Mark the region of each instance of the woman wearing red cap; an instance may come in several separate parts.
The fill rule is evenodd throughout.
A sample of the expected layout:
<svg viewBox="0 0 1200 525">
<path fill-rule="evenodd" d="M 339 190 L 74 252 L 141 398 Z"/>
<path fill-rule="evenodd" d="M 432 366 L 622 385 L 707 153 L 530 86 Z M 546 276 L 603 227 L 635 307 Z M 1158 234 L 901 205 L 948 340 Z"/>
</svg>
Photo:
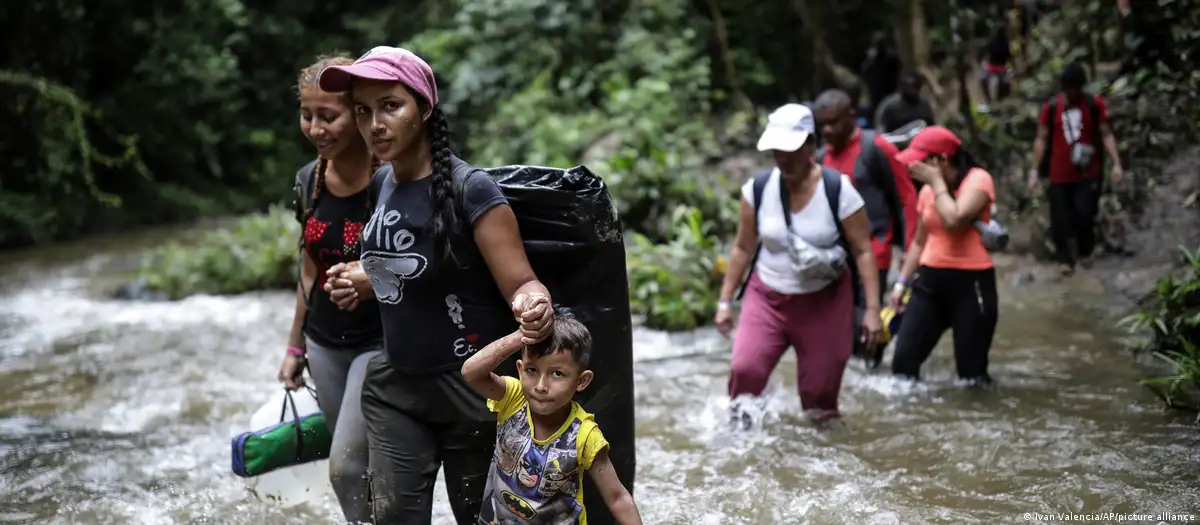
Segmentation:
<svg viewBox="0 0 1200 525">
<path fill-rule="evenodd" d="M 890 297 L 891 307 L 898 309 L 906 289 L 911 286 L 913 294 L 906 305 L 893 360 L 893 374 L 917 380 L 922 365 L 946 330 L 952 328 L 958 377 L 977 386 L 992 383 L 988 371 L 988 356 L 998 318 L 996 280 L 993 263 L 974 224 L 977 220 L 988 221 L 995 196 L 992 176 L 976 164 L 957 136 L 944 127 L 934 126 L 922 130 L 896 159 L 909 167 L 912 178 L 925 184 L 919 195 L 917 208 L 920 219 L 914 241 Z"/>
<path fill-rule="evenodd" d="M 493 451 L 497 420 L 484 399 L 463 378 L 459 370 L 470 355 L 519 326 L 526 344 L 544 340 L 552 327 L 550 301 L 525 301 L 529 296 L 550 296 L 533 272 L 524 251 L 515 216 L 495 180 L 453 156 L 448 122 L 439 107 L 434 75 L 429 65 L 408 50 L 378 46 L 350 65 L 324 69 L 319 86 L 326 91 L 351 91 L 359 131 L 385 166 L 371 182 L 377 205 L 362 233 L 361 263 L 331 268 L 326 286 L 340 306 L 353 309 L 359 301 L 377 300 L 383 324 L 385 353 L 368 361 L 363 384 L 362 411 L 367 427 L 374 522 L 381 524 L 430 524 L 436 472 L 443 466 L 450 504 L 459 525 L 475 524 Z"/>
</svg>

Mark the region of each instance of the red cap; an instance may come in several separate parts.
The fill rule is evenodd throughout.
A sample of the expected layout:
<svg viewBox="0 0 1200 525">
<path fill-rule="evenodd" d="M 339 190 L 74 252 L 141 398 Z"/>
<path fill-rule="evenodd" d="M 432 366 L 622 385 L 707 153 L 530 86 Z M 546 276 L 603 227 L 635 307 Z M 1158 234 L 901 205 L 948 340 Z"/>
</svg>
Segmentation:
<svg viewBox="0 0 1200 525">
<path fill-rule="evenodd" d="M 949 156 L 957 152 L 962 142 L 952 131 L 940 126 L 931 126 L 925 128 L 916 135 L 905 150 L 896 155 L 896 160 L 906 166 L 920 162 L 932 155 Z"/>
</svg>

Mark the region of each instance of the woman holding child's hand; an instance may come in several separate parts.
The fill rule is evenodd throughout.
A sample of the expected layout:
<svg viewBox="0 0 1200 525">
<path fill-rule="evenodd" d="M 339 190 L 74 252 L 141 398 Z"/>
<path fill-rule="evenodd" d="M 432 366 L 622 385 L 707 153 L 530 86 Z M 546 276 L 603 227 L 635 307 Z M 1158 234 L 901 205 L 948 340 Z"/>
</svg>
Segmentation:
<svg viewBox="0 0 1200 525">
<path fill-rule="evenodd" d="M 358 130 L 383 165 L 371 180 L 372 215 L 359 234 L 360 261 L 331 268 L 324 278 L 326 289 L 339 308 L 355 309 L 362 300 L 378 303 L 383 329 L 384 353 L 368 361 L 362 384 L 361 406 L 369 440 L 373 523 L 429 525 L 438 470 L 443 470 L 450 507 L 459 525 L 477 525 L 496 432 L 496 415 L 487 408 L 487 400 L 468 385 L 459 370 L 466 360 L 497 340 L 512 335 L 535 342 L 546 339 L 552 327 L 550 294 L 537 278 L 526 256 L 516 217 L 496 180 L 455 156 L 448 120 L 440 107 L 432 68 L 409 50 L 383 46 L 372 49 L 351 65 L 324 68 L 318 82 L 324 91 L 349 93 Z M 515 359 L 497 366 L 515 376 Z M 541 296 L 527 306 L 529 296 Z"/>
<path fill-rule="evenodd" d="M 522 344 L 535 344 L 541 342 L 553 332 L 553 308 L 547 295 L 535 293 L 531 294 L 520 293 L 513 299 L 512 310 L 516 320 L 520 325 L 521 340 Z"/>
</svg>

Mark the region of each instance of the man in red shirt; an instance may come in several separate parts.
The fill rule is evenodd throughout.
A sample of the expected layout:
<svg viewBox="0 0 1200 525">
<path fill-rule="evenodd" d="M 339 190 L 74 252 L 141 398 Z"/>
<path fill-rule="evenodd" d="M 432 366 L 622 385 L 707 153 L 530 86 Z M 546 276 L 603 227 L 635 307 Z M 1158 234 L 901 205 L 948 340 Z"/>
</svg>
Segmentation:
<svg viewBox="0 0 1200 525">
<path fill-rule="evenodd" d="M 1123 177 L 1123 171 L 1105 103 L 1101 98 L 1083 91 L 1087 81 L 1086 73 L 1080 64 L 1074 63 L 1064 68 L 1061 80 L 1062 90 L 1043 105 L 1040 115 L 1037 138 L 1034 145 L 1033 164 L 1028 180 L 1029 193 L 1034 195 L 1040 178 L 1049 178 L 1047 197 L 1050 208 L 1051 236 L 1055 246 L 1055 255 L 1061 264 L 1064 276 L 1073 273 L 1077 261 L 1086 268 L 1090 265 L 1090 257 L 1095 245 L 1095 224 L 1102 184 L 1102 157 L 1100 147 L 1112 160 L 1112 183 L 1119 183 Z M 1072 238 L 1077 242 L 1074 251 L 1069 244 Z"/>
<path fill-rule="evenodd" d="M 906 249 L 913 238 L 917 224 L 916 209 L 917 194 L 906 167 L 894 159 L 898 151 L 895 145 L 873 132 L 861 130 L 857 122 L 855 109 L 849 96 L 844 91 L 833 89 L 821 93 L 813 104 L 817 127 L 826 145 L 819 159 L 822 164 L 848 175 L 865 202 L 866 212 L 871 226 L 872 242 L 879 272 L 881 294 L 888 289 L 886 285 L 892 259 L 892 245 Z M 876 365 L 882 352 L 876 355 Z"/>
</svg>

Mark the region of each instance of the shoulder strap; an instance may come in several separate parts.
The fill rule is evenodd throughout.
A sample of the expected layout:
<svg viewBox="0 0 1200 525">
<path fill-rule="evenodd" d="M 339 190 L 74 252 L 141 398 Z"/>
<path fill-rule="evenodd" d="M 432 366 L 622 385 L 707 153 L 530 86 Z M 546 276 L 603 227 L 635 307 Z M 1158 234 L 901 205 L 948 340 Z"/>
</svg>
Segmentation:
<svg viewBox="0 0 1200 525">
<path fill-rule="evenodd" d="M 313 160 L 301 167 L 296 174 L 293 188 L 295 200 L 293 204 L 296 218 L 298 222 L 303 220 L 305 214 L 312 205 L 312 186 L 316 178 L 315 174 L 318 164 L 318 160 Z"/>
<path fill-rule="evenodd" d="M 452 157 L 452 181 L 454 185 L 456 198 L 456 211 L 460 217 L 467 217 L 465 197 L 466 191 L 466 184 L 471 174 L 478 169 L 456 157 Z"/>
<path fill-rule="evenodd" d="M 761 206 L 766 185 L 773 171 L 769 169 L 761 171 L 755 174 L 752 191 L 754 201 L 753 204 L 755 208 L 756 216 Z"/>
<path fill-rule="evenodd" d="M 876 182 L 882 189 L 887 199 L 892 226 L 892 233 L 894 242 L 903 247 L 905 241 L 904 212 L 896 179 L 897 175 L 894 171 L 889 156 L 878 144 L 878 133 L 873 130 L 863 130 L 861 137 L 863 151 L 872 151 L 878 157 L 873 160 L 877 163 L 877 177 L 884 179 Z M 860 152 L 860 158 L 864 154 Z"/>
<path fill-rule="evenodd" d="M 1041 164 L 1038 168 L 1041 178 L 1049 178 L 1052 165 L 1052 148 L 1055 141 L 1054 136 L 1058 132 L 1058 125 L 1059 119 L 1057 114 L 1058 102 L 1061 94 L 1055 94 L 1047 102 L 1047 114 L 1049 125 L 1050 135 L 1045 142 L 1043 155 Z"/>
<path fill-rule="evenodd" d="M 840 243 L 846 244 L 844 230 L 839 214 L 840 207 L 841 173 L 834 169 L 822 166 L 822 173 L 825 195 L 832 213 L 834 217 L 834 221 L 838 232 Z"/>
<path fill-rule="evenodd" d="M 875 140 L 877 137 L 877 132 L 872 129 L 861 129 L 860 142 L 862 143 L 866 143 L 871 145 L 875 145 Z"/>
<path fill-rule="evenodd" d="M 842 174 L 836 170 L 822 166 L 822 175 L 825 191 L 825 195 L 832 213 L 838 236 L 838 242 L 842 247 L 846 254 L 848 261 L 847 267 L 850 273 L 853 295 L 856 305 L 861 299 L 861 284 L 859 279 L 857 267 L 854 260 L 854 256 L 847 239 L 840 215 L 840 196 L 842 181 Z M 855 317 L 859 317 L 856 312 Z"/>
<path fill-rule="evenodd" d="M 296 276 L 297 282 L 302 283 L 302 275 L 304 247 L 305 216 L 312 205 L 312 188 L 316 178 L 315 173 L 319 160 L 313 160 L 306 164 L 297 171 L 294 183 L 295 200 L 294 207 L 295 217 L 300 226 L 297 241 L 297 247 L 298 253 L 296 269 Z M 319 276 L 314 279 L 312 290 L 303 291 L 302 295 L 306 305 L 306 312 L 305 317 L 302 321 L 302 326 L 307 320 L 307 309 L 311 307 L 311 295 L 320 281 Z"/>
<path fill-rule="evenodd" d="M 756 223 L 765 191 L 765 187 L 771 176 L 774 170 L 768 169 L 756 173 L 754 178 L 752 187 L 753 203 L 755 209 Z M 752 257 L 745 275 L 737 293 L 735 297 L 739 300 L 743 297 L 748 283 L 750 275 L 754 270 L 761 247 L 761 240 L 756 245 L 755 251 Z M 785 212 L 785 220 L 788 220 L 790 225 L 790 216 Z M 758 236 L 757 230 L 754 235 Z"/>
<path fill-rule="evenodd" d="M 1103 154 L 1104 150 L 1102 139 L 1102 134 L 1100 130 L 1100 115 L 1099 106 L 1094 95 L 1089 94 L 1085 97 L 1088 108 L 1090 120 L 1093 130 L 1093 146 L 1097 152 Z"/>
</svg>

